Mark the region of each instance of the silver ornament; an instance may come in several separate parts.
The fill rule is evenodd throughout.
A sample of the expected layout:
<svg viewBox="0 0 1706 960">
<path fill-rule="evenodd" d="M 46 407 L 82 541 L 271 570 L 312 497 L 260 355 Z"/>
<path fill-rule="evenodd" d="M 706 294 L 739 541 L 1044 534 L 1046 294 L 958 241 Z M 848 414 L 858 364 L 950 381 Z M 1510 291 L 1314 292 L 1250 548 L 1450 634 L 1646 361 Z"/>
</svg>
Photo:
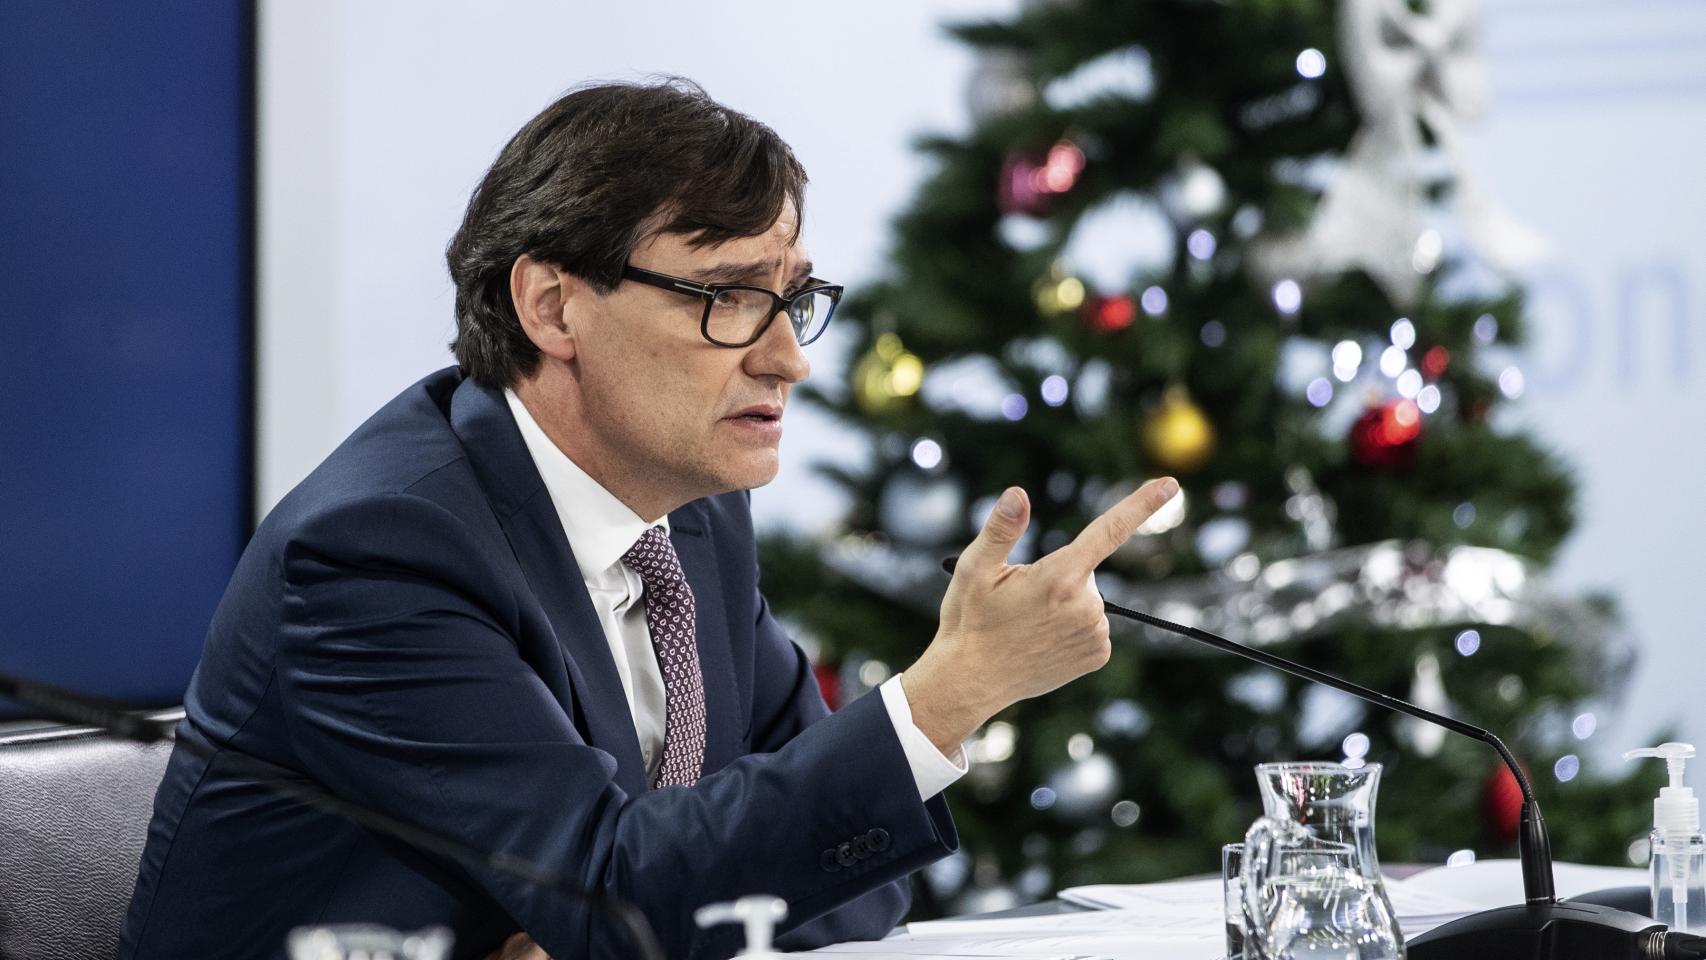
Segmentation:
<svg viewBox="0 0 1706 960">
<path fill-rule="evenodd" d="M 971 116 L 978 121 L 986 121 L 1028 109 L 1036 104 L 1039 92 L 1028 74 L 1026 57 L 1014 50 L 992 49 L 979 56 L 967 85 L 966 103 Z"/>
<path fill-rule="evenodd" d="M 1050 811 L 1067 819 L 1077 819 L 1100 813 L 1112 803 L 1121 788 L 1122 780 L 1116 765 L 1105 753 L 1093 753 L 1056 771 L 1048 778 L 1047 789 L 1053 790 L 1054 798 Z"/>
<path fill-rule="evenodd" d="M 929 477 L 908 469 L 892 476 L 885 485 L 878 503 L 878 520 L 884 532 L 896 541 L 921 546 L 930 546 L 944 543 L 959 530 L 965 514 L 965 497 L 957 482 L 950 477 Z"/>
<path fill-rule="evenodd" d="M 1162 204 L 1177 224 L 1188 224 L 1198 222 L 1220 212 L 1226 203 L 1227 193 L 1225 183 L 1218 172 L 1194 158 L 1187 158 L 1174 173 L 1162 181 L 1159 191 Z"/>
</svg>

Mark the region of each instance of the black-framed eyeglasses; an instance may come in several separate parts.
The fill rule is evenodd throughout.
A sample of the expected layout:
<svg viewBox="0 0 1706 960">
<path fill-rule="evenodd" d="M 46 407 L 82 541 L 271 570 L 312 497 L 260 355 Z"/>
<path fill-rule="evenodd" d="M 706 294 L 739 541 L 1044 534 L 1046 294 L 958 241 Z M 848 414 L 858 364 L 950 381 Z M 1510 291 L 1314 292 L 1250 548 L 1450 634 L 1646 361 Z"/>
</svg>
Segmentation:
<svg viewBox="0 0 1706 960">
<path fill-rule="evenodd" d="M 658 273 L 629 265 L 624 267 L 623 278 L 704 300 L 705 306 L 701 321 L 702 336 L 713 344 L 726 347 L 746 347 L 757 341 L 778 313 L 786 313 L 796 340 L 803 347 L 823 334 L 843 293 L 843 287 L 808 277 L 803 288 L 788 296 L 782 296 L 766 288 L 735 284 L 706 284 Z"/>
</svg>

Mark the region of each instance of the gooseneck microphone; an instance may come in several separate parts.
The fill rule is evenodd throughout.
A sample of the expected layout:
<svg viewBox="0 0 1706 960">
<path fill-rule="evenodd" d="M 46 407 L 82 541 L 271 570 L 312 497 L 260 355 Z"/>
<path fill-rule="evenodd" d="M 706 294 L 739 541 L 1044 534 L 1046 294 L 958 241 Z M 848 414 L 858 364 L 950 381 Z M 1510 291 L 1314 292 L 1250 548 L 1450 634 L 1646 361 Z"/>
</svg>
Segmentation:
<svg viewBox="0 0 1706 960">
<path fill-rule="evenodd" d="M 121 702 L 81 693 L 29 679 L 0 674 L 0 695 L 40 711 L 52 719 L 100 729 L 122 739 L 145 744 L 170 740 L 205 761 L 221 760 L 242 775 L 280 795 L 342 817 L 370 831 L 401 842 L 417 850 L 467 867 L 505 874 L 554 893 L 566 901 L 615 918 L 625 926 L 643 960 L 664 960 L 663 952 L 643 914 L 629 902 L 604 892 L 583 890 L 566 884 L 557 874 L 523 859 L 501 852 L 487 852 L 344 799 L 302 778 L 300 774 L 257 758 L 228 746 L 218 751 L 191 738 L 172 738 L 171 722 L 155 720 Z"/>
<path fill-rule="evenodd" d="M 1442 727 L 1493 747 L 1517 781 L 1523 798 L 1518 840 L 1526 903 L 1473 914 L 1439 926 L 1406 942 L 1409 960 L 1651 960 L 1693 960 L 1706 957 L 1706 937 L 1670 931 L 1665 925 L 1639 914 L 1585 902 L 1560 902 L 1555 895 L 1549 836 L 1527 774 L 1504 743 L 1489 731 L 1315 669 L 1193 627 L 1179 624 L 1103 599 L 1105 612 L 1134 620 L 1318 684 L 1343 691 L 1362 700 Z M 944 570 L 953 573 L 958 557 L 944 559 Z"/>
</svg>

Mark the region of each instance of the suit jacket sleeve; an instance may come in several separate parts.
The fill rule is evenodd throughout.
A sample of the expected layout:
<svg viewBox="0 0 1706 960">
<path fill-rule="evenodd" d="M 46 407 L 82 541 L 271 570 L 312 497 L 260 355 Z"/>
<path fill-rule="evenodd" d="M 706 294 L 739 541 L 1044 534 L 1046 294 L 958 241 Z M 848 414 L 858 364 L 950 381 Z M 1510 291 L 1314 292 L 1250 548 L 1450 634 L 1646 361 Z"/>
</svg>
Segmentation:
<svg viewBox="0 0 1706 960">
<path fill-rule="evenodd" d="M 763 891 L 787 898 L 795 922 L 819 923 L 828 935 L 870 923 L 870 912 L 896 910 L 896 881 L 952 849 L 955 838 L 943 807 L 920 803 L 899 742 L 878 697 L 864 698 L 831 717 L 800 687 L 811 679 L 795 651 L 793 692 L 764 706 L 764 743 L 775 750 L 746 756 L 693 785 L 629 796 L 613 782 L 614 758 L 587 744 L 536 672 L 520 656 L 511 633 L 520 601 L 512 584 L 477 560 L 482 551 L 462 521 L 433 501 L 404 493 L 364 497 L 329 506 L 305 521 L 284 551 L 285 610 L 275 672 L 296 762 L 335 793 L 481 850 L 498 852 L 554 871 L 571 888 L 611 892 L 636 905 L 652 923 L 667 957 L 727 957 L 740 943 L 737 930 L 698 931 L 691 922 L 693 907 Z M 557 894 L 507 875 L 475 870 L 470 877 L 553 956 L 632 956 L 633 950 L 614 923 L 564 903 Z M 824 852 L 881 833 L 855 863 L 832 863 Z M 784 639 L 771 622 L 765 659 L 781 657 Z"/>
<path fill-rule="evenodd" d="M 757 753 L 779 750 L 809 726 L 829 715 L 808 659 L 771 615 L 767 602 L 761 594 L 757 599 L 755 692 L 752 746 Z M 886 935 L 905 914 L 910 904 L 910 879 L 902 878 L 792 929 L 776 941 L 781 950 L 801 950 L 852 939 L 875 939 Z M 936 795 L 926 803 L 932 817 L 942 823 L 952 823 L 943 796 Z M 916 797 L 917 788 L 908 766 L 901 786 Z M 874 693 L 862 700 L 880 702 L 880 697 Z"/>
</svg>

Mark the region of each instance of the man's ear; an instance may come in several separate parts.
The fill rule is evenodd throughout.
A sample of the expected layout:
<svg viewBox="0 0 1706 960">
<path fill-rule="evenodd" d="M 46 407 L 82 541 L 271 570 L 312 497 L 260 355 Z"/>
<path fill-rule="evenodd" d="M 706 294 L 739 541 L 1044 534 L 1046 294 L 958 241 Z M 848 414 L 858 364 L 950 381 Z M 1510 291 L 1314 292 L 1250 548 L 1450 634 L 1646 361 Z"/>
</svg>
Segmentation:
<svg viewBox="0 0 1706 960">
<path fill-rule="evenodd" d="M 522 330 L 545 356 L 565 362 L 575 356 L 575 325 L 570 322 L 570 304 L 591 292 L 582 280 L 553 265 L 522 255 L 511 266 L 510 293 Z"/>
</svg>

